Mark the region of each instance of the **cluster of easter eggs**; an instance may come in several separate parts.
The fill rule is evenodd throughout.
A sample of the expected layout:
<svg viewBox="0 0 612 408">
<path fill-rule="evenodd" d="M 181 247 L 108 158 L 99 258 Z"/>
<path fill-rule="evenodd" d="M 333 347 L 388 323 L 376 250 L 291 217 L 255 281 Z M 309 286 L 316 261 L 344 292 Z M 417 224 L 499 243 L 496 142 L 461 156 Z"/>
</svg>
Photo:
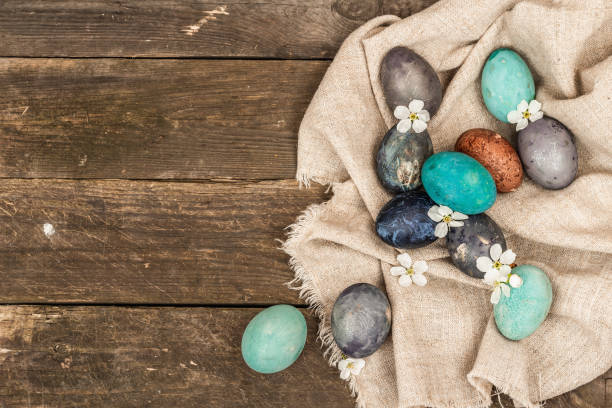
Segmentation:
<svg viewBox="0 0 612 408">
<path fill-rule="evenodd" d="M 445 206 L 469 216 L 462 227 L 451 227 L 445 241 L 452 261 L 463 273 L 481 280 L 485 275 L 477 266 L 477 258 L 489 255 L 492 245 L 499 244 L 504 252 L 507 248 L 502 229 L 485 213 L 494 203 L 498 193 L 512 192 L 521 186 L 525 173 L 537 184 L 550 189 L 562 188 L 570 184 L 576 176 L 577 164 L 576 147 L 572 133 L 556 119 L 545 116 L 529 124 L 517 134 L 518 151 L 502 136 L 489 129 L 469 129 L 459 136 L 454 151 L 434 153 L 429 133 L 399 132 L 396 124 L 384 137 L 376 158 L 378 176 L 383 187 L 396 195 L 379 211 L 375 226 L 377 234 L 386 243 L 398 249 L 416 249 L 430 244 L 438 239 L 434 233 L 437 223 L 427 215 L 433 205 Z M 503 296 L 494 307 L 495 320 L 500 332 L 509 339 L 519 340 L 533 333 L 546 317 L 552 301 L 552 290 L 547 275 L 532 264 L 513 267 L 512 273 L 522 277 L 522 286 L 513 289 L 510 297 Z M 397 46 L 384 57 L 380 72 L 382 87 L 387 103 L 392 111 L 399 105 L 408 105 L 412 99 L 422 100 L 433 117 L 440 105 L 442 88 L 436 73 L 422 57 L 407 48 Z M 482 93 L 485 104 L 490 113 L 502 122 L 508 122 L 508 112 L 516 110 L 521 100 L 532 101 L 535 96 L 535 83 L 527 65 L 517 53 L 508 49 L 499 49 L 492 53 L 485 64 L 482 74 Z"/>
</svg>

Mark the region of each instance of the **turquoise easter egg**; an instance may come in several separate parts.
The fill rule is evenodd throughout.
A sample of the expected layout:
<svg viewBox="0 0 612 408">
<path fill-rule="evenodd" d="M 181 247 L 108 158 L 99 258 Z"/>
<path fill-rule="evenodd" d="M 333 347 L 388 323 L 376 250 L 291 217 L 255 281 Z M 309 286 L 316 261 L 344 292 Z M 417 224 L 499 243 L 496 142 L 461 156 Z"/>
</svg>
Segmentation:
<svg viewBox="0 0 612 408">
<path fill-rule="evenodd" d="M 466 154 L 455 152 L 441 152 L 429 157 L 423 166 L 421 176 L 423 186 L 430 198 L 438 204 L 447 206 L 454 210 L 468 215 L 482 213 L 492 206 L 496 198 L 496 186 L 492 177 L 482 164 Z"/>
<path fill-rule="evenodd" d="M 511 111 L 516 110 L 519 103 L 523 100 L 528 102 L 534 99 L 535 95 L 535 87 L 533 77 L 526 63 L 515 51 L 505 48 L 501 48 L 492 52 L 489 56 L 482 71 L 481 86 L 482 95 L 486 106 L 490 113 L 501 121 L 508 123 L 507 114 Z"/>
<path fill-rule="evenodd" d="M 509 298 L 502 295 L 499 302 L 494 307 L 494 316 L 497 327 L 503 336 L 511 340 L 519 340 L 528 337 L 542 324 L 548 314 L 552 301 L 552 285 L 546 273 L 536 266 L 528 265 L 521 265 L 512 269 L 512 273 L 519 275 L 524 282 L 520 287 L 511 289 Z"/>
<path fill-rule="evenodd" d="M 299 310 L 289 305 L 275 305 L 260 312 L 250 321 L 245 330 L 242 339 L 241 348 L 243 359 L 251 369 L 266 374 L 282 371 L 294 363 L 302 352 L 306 341 L 307 329 L 305 318 Z"/>
</svg>

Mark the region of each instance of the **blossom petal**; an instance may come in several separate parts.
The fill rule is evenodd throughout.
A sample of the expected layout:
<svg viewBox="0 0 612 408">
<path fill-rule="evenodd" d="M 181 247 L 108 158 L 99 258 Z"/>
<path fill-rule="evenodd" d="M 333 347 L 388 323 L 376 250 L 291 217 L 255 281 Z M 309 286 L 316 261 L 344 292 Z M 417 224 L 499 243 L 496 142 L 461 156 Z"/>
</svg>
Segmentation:
<svg viewBox="0 0 612 408">
<path fill-rule="evenodd" d="M 342 359 L 338 364 L 338 369 L 342 371 L 348 368 L 348 364 L 351 362 L 347 359 Z"/>
<path fill-rule="evenodd" d="M 520 113 L 524 112 L 529 109 L 528 108 L 529 106 L 526 100 L 523 100 L 518 104 L 517 109 Z"/>
<path fill-rule="evenodd" d="M 397 124 L 397 128 L 398 132 L 403 133 L 405 133 L 409 131 L 412 125 L 412 122 L 408 119 L 403 119 Z"/>
<path fill-rule="evenodd" d="M 502 248 L 500 244 L 495 244 L 491 246 L 490 250 L 490 254 L 491 258 L 493 261 L 497 261 L 499 260 L 502 253 Z"/>
<path fill-rule="evenodd" d="M 499 278 L 498 280 L 502 281 L 506 281 L 508 276 L 509 275 L 511 271 L 511 267 L 508 265 L 502 265 L 499 270 Z"/>
<path fill-rule="evenodd" d="M 539 111 L 540 111 L 542 105 L 541 104 L 541 103 L 534 99 L 535 100 L 531 100 L 528 106 L 528 109 L 531 114 L 533 114 Z"/>
<path fill-rule="evenodd" d="M 453 213 L 452 209 L 447 206 L 442 205 L 442 206 L 439 207 L 439 213 L 444 216 L 450 215 Z"/>
<path fill-rule="evenodd" d="M 516 127 L 516 131 L 519 131 L 527 127 L 528 123 L 528 120 L 524 118 L 523 118 L 519 120 Z"/>
<path fill-rule="evenodd" d="M 530 115 L 529 120 L 532 122 L 534 122 L 542 118 L 544 114 L 542 111 L 540 111 L 535 113 L 534 113 Z"/>
<path fill-rule="evenodd" d="M 451 218 L 454 220 L 465 220 L 469 218 L 468 215 L 466 215 L 462 213 L 454 211 L 451 215 Z"/>
<path fill-rule="evenodd" d="M 410 268 L 412 265 L 412 260 L 409 254 L 407 253 L 403 253 L 399 255 L 396 258 L 400 265 L 406 268 Z"/>
<path fill-rule="evenodd" d="M 486 283 L 490 285 L 494 285 L 498 277 L 498 272 L 495 268 L 491 268 L 486 273 L 484 277 L 485 284 Z"/>
<path fill-rule="evenodd" d="M 410 115 L 410 111 L 409 110 L 406 106 L 400 105 L 395 108 L 394 112 L 394 116 L 398 119 L 402 120 L 403 119 L 408 119 Z"/>
<path fill-rule="evenodd" d="M 412 284 L 412 278 L 408 275 L 403 275 L 399 278 L 399 282 L 400 286 L 404 287 L 408 287 L 409 286 Z"/>
<path fill-rule="evenodd" d="M 520 276 L 516 274 L 512 274 L 509 279 L 509 283 L 511 287 L 516 288 L 522 286 L 523 281 L 521 277 Z"/>
<path fill-rule="evenodd" d="M 436 237 L 441 238 L 445 237 L 448 233 L 448 227 L 447 223 L 443 222 L 441 222 L 436 225 L 435 229 L 434 234 Z"/>
<path fill-rule="evenodd" d="M 422 260 L 420 260 L 415 262 L 413 267 L 415 274 L 422 274 L 428 270 L 428 266 L 426 262 Z"/>
<path fill-rule="evenodd" d="M 407 271 L 405 270 L 407 269 L 402 266 L 392 266 L 390 270 L 392 276 L 398 276 L 405 275 Z"/>
<path fill-rule="evenodd" d="M 476 263 L 477 269 L 481 271 L 482 272 L 488 273 L 491 269 L 493 265 L 493 264 L 492 260 L 488 257 L 483 257 L 485 256 L 477 258 Z"/>
<path fill-rule="evenodd" d="M 417 119 L 413 122 L 412 126 L 415 133 L 420 133 L 424 131 L 427 127 L 427 123 L 419 119 Z"/>
<path fill-rule="evenodd" d="M 521 112 L 514 110 L 516 111 L 510 111 L 507 115 L 507 120 L 511 123 L 516 123 L 523 117 L 521 113 Z"/>
<path fill-rule="evenodd" d="M 501 284 L 500 286 L 503 293 L 505 297 L 509 297 L 510 295 L 510 288 L 509 286 L 505 284 Z"/>
<path fill-rule="evenodd" d="M 430 218 L 436 222 L 438 222 L 442 221 L 443 217 L 440 213 L 440 208 L 437 206 L 433 206 L 428 210 L 428 214 L 429 218 Z"/>
<path fill-rule="evenodd" d="M 356 375 L 360 374 L 361 370 L 364 368 L 365 364 L 365 360 L 363 359 L 356 359 L 354 362 L 354 364 L 352 369 L 352 373 Z"/>
<path fill-rule="evenodd" d="M 412 279 L 415 284 L 419 286 L 425 286 L 427 283 L 427 278 L 422 274 L 416 274 L 412 276 Z"/>
<path fill-rule="evenodd" d="M 427 122 L 430 120 L 430 116 L 428 111 L 426 110 L 423 110 L 419 111 L 417 115 L 418 115 L 419 119 L 423 120 L 423 121 Z"/>
<path fill-rule="evenodd" d="M 349 368 L 341 370 L 340 377 L 343 380 L 347 380 L 349 378 L 351 371 L 352 370 L 348 369 Z"/>
<path fill-rule="evenodd" d="M 408 108 L 409 109 L 411 113 L 417 113 L 422 110 L 423 110 L 424 104 L 425 103 L 421 100 L 415 99 L 409 103 Z"/>
<path fill-rule="evenodd" d="M 509 265 L 513 263 L 516 259 L 516 255 L 510 248 L 502 253 L 499 259 L 499 261 L 503 264 Z"/>
<path fill-rule="evenodd" d="M 464 222 L 462 221 L 457 221 L 453 220 L 449 222 L 449 226 L 452 227 L 460 227 L 464 226 Z"/>
<path fill-rule="evenodd" d="M 490 300 L 492 304 L 496 304 L 499 302 L 501 295 L 501 291 L 499 287 L 496 287 L 492 292 Z"/>
</svg>

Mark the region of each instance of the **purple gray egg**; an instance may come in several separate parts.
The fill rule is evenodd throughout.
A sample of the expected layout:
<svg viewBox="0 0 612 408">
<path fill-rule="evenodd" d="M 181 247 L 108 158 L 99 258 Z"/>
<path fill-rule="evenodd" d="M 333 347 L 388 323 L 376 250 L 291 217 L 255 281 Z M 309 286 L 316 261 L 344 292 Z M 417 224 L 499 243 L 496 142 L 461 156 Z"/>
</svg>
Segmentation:
<svg viewBox="0 0 612 408">
<path fill-rule="evenodd" d="M 408 48 L 399 46 L 392 49 L 383 58 L 380 69 L 380 78 L 386 102 L 392 111 L 399 105 L 408 106 L 411 101 L 416 99 L 424 101 L 424 108 L 432 116 L 437 112 L 442 100 L 442 86 L 436 73 L 429 63 L 419 55 Z"/>
<path fill-rule="evenodd" d="M 578 158 L 574 135 L 567 127 L 557 120 L 548 116 L 544 117 L 530 124 L 524 129 L 518 132 L 518 152 L 527 175 L 536 183 L 547 189 L 561 189 L 569 185 L 576 178 L 578 167 Z"/>
<path fill-rule="evenodd" d="M 428 215 L 429 208 L 437 204 L 423 191 L 413 191 L 400 193 L 383 206 L 378 215 L 376 221 L 376 231 L 379 237 L 386 243 L 396 248 L 409 249 L 413 249 L 423 247 L 434 242 L 437 238 L 434 233 L 436 224 Z"/>
<path fill-rule="evenodd" d="M 396 125 L 389 130 L 381 142 L 376 159 L 377 165 L 377 172 L 379 179 L 384 187 L 391 192 L 399 192 L 413 190 L 421 185 L 420 173 L 422 165 L 427 158 L 433 154 L 433 147 L 431 139 L 427 131 L 416 133 L 407 132 L 403 133 L 399 132 Z"/>
<path fill-rule="evenodd" d="M 389 333 L 391 325 L 391 307 L 385 294 L 375 286 L 365 283 L 358 283 L 348 287 L 339 295 L 332 310 L 331 323 L 333 337 L 340 350 L 347 356 L 355 358 L 362 358 L 373 354 L 385 341 Z"/>
<path fill-rule="evenodd" d="M 506 242 L 502 230 L 489 216 L 484 213 L 474 215 L 470 215 L 468 219 L 463 221 L 464 227 L 452 227 L 449 231 L 446 244 L 453 263 L 464 273 L 469 276 L 480 279 L 484 277 L 484 273 L 477 268 L 476 263 L 477 258 L 483 256 L 490 257 L 490 247 L 495 244 L 501 244 L 502 250 L 506 251 Z"/>
</svg>

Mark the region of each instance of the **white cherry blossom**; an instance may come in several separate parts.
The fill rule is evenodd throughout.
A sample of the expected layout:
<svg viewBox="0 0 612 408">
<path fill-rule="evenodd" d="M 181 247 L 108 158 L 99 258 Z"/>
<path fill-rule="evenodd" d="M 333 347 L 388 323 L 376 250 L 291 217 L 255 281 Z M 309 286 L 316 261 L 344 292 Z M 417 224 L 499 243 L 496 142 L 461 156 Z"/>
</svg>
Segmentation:
<svg viewBox="0 0 612 408">
<path fill-rule="evenodd" d="M 397 256 L 397 260 L 401 266 L 393 266 L 390 271 L 393 276 L 400 276 L 399 281 L 400 286 L 407 287 L 414 283 L 419 286 L 423 286 L 427 284 L 427 278 L 423 275 L 428 269 L 427 263 L 421 260 L 413 263 L 411 258 L 406 252 Z"/>
<path fill-rule="evenodd" d="M 356 359 L 348 357 L 342 360 L 338 364 L 338 368 L 340 371 L 340 379 L 347 380 L 351 374 L 355 375 L 359 375 L 361 371 L 365 365 L 365 359 Z"/>
<path fill-rule="evenodd" d="M 402 105 L 397 106 L 394 111 L 394 116 L 401 121 L 397 125 L 397 130 L 401 133 L 406 133 L 412 128 L 415 133 L 422 133 L 427 127 L 427 123 L 430 119 L 430 116 L 427 110 L 424 110 L 424 102 L 421 100 L 412 100 L 407 107 Z"/>
<path fill-rule="evenodd" d="M 428 217 L 438 223 L 435 228 L 434 235 L 439 238 L 445 237 L 448 233 L 450 227 L 460 227 L 464 225 L 463 220 L 468 219 L 468 216 L 462 213 L 454 211 L 450 208 L 446 206 L 441 206 L 433 205 L 428 211 Z"/>
<path fill-rule="evenodd" d="M 512 274 L 512 265 L 516 259 L 516 255 L 510 248 L 502 252 L 502 248 L 500 244 L 493 244 L 490 249 L 490 258 L 485 256 L 477 258 L 476 266 L 480 271 L 485 272 L 484 282 L 494 287 L 493 293 L 491 295 L 491 303 L 498 304 L 502 294 L 508 298 L 510 295 L 510 286 L 517 288 L 522 285 L 522 278 L 516 274 Z"/>
<path fill-rule="evenodd" d="M 524 100 L 521 101 L 517 107 L 517 110 L 511 111 L 507 114 L 507 120 L 511 123 L 516 124 L 516 131 L 520 131 L 528 126 L 529 121 L 534 122 L 542 118 L 544 113 L 541 110 L 541 103 L 534 99 L 528 103 Z"/>
</svg>

